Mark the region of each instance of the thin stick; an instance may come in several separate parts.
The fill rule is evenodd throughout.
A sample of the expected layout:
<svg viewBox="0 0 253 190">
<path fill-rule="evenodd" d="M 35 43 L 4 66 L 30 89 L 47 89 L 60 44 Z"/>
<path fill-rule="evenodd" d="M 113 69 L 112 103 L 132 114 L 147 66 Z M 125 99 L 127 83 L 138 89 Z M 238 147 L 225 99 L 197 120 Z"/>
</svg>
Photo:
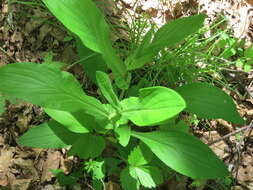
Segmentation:
<svg viewBox="0 0 253 190">
<path fill-rule="evenodd" d="M 253 129 L 253 121 L 247 126 L 245 126 L 238 129 L 218 139 L 213 141 L 213 142 L 208 143 L 209 146 L 217 143 L 226 139 L 239 133 L 243 131 L 246 131 L 251 129 L 252 127 Z"/>
</svg>

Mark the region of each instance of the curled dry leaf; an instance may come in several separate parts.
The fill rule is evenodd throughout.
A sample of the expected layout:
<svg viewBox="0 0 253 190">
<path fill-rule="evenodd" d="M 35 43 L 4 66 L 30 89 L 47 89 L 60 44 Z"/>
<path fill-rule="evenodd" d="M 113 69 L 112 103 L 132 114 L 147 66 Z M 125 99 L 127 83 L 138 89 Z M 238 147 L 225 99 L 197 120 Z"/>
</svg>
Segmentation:
<svg viewBox="0 0 253 190">
<path fill-rule="evenodd" d="M 53 175 L 51 171 L 53 169 L 58 169 L 60 164 L 61 159 L 61 155 L 59 151 L 55 151 L 49 150 L 48 153 L 47 157 L 43 165 L 43 167 L 41 179 L 42 182 L 49 181 L 50 181 L 53 176 Z"/>
</svg>

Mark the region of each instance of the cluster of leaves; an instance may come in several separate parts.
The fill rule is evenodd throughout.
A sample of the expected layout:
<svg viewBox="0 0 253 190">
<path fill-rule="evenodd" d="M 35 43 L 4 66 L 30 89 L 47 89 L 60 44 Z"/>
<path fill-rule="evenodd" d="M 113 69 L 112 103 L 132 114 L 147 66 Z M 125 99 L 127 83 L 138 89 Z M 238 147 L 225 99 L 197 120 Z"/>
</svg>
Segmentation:
<svg viewBox="0 0 253 190">
<path fill-rule="evenodd" d="M 73 75 L 60 69 L 53 64 L 18 63 L 5 66 L 0 68 L 0 93 L 27 101 L 42 107 L 52 120 L 31 129 L 19 139 L 19 144 L 30 147 L 49 148 L 60 148 L 72 146 L 67 155 L 76 155 L 84 159 L 92 159 L 85 163 L 84 169 L 93 176 L 94 183 L 105 178 L 104 170 L 109 175 L 119 170 L 121 184 L 124 189 L 138 189 L 141 185 L 148 188 L 155 187 L 161 184 L 168 174 L 169 168 L 194 179 L 212 179 L 227 176 L 228 172 L 221 160 L 213 153 L 209 147 L 185 130 L 185 123 L 175 121 L 179 118 L 179 114 L 183 111 L 194 114 L 201 118 L 212 119 L 222 118 L 228 121 L 240 124 L 244 123 L 243 119 L 239 116 L 232 98 L 218 88 L 206 83 L 195 83 L 184 85 L 173 90 L 162 86 L 156 86 L 138 89 L 139 95 L 120 99 L 115 91 L 116 86 L 111 81 L 106 72 L 108 68 L 112 70 L 117 86 L 125 91 L 129 88 L 131 77 L 130 71 L 142 67 L 149 62 L 162 50 L 181 41 L 198 30 L 202 25 L 205 17 L 201 14 L 175 20 L 163 26 L 156 32 L 152 29 L 147 33 L 137 49 L 124 62 L 117 56 L 110 40 L 110 29 L 96 5 L 90 0 L 60 0 L 56 1 L 44 0 L 45 5 L 64 25 L 80 39 L 79 48 L 83 62 L 84 71 L 98 86 L 104 98 L 107 102 L 103 103 L 94 97 L 87 95 Z M 118 149 L 117 157 L 113 158 L 104 158 L 102 153 L 107 148 L 108 140 Z M 69 178 L 71 183 L 76 181 L 78 177 Z M 64 175 L 59 172 L 54 173 L 64 179 Z M 119 168 L 118 163 L 123 163 Z M 148 126 L 153 126 L 152 130 Z"/>
</svg>

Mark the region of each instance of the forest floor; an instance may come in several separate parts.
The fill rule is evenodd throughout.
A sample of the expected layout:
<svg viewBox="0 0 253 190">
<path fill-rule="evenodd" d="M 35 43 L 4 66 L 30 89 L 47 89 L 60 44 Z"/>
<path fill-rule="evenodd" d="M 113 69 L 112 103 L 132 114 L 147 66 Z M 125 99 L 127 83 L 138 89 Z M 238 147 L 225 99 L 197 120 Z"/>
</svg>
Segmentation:
<svg viewBox="0 0 253 190">
<path fill-rule="evenodd" d="M 75 157 L 67 157 L 65 149 L 57 150 L 25 148 L 18 145 L 17 140 L 20 136 L 32 126 L 42 123 L 46 117 L 41 108 L 25 102 L 16 101 L 11 103 L 7 102 L 5 111 L 0 117 L 0 190 L 44 190 L 67 189 L 66 187 L 60 187 L 56 185 L 56 179 L 52 174 L 51 169 L 62 169 L 67 174 L 77 167 L 78 161 Z M 0 66 L 16 62 L 42 62 L 52 56 L 56 60 L 71 64 L 78 60 L 76 50 L 66 31 L 61 25 L 57 24 L 55 19 L 37 2 L 24 4 L 16 3 L 9 4 L 7 0 L 0 0 Z M 121 11 L 113 9 L 107 1 L 102 8 L 109 17 L 116 19 L 122 19 L 130 25 L 132 21 L 130 15 L 135 16 L 144 12 L 149 15 L 151 20 L 159 26 L 171 20 L 179 17 L 201 13 L 207 13 L 206 25 L 210 24 L 220 14 L 224 15 L 229 19 L 224 28 L 230 28 L 234 36 L 242 39 L 246 39 L 248 46 L 253 40 L 253 13 L 251 5 L 241 1 L 219 0 L 221 1 L 203 0 L 174 0 L 161 2 L 157 0 L 140 0 L 137 4 L 132 0 L 120 0 Z M 253 133 L 252 129 L 243 131 L 236 135 L 229 135 L 237 130 L 240 126 L 233 125 L 222 120 L 214 120 L 207 123 L 213 129 L 209 131 L 200 130 L 201 126 L 195 126 L 196 130 L 193 132 L 201 137 L 205 143 L 210 143 L 226 135 L 230 136 L 224 140 L 219 141 L 211 146 L 213 150 L 226 164 L 232 171 L 235 181 L 233 185 L 233 190 L 253 190 Z M 253 70 L 246 72 L 239 68 L 232 71 L 231 77 L 227 79 L 231 85 L 240 86 L 240 96 L 235 92 L 230 90 L 226 90 L 234 99 L 237 104 L 239 112 L 247 122 L 248 126 L 253 119 Z M 178 182 L 169 182 L 166 188 L 168 190 L 181 190 L 188 189 L 187 182 Z M 78 78 L 82 78 L 83 72 L 77 64 L 70 71 Z M 107 190 L 117 190 L 121 188 L 113 181 L 108 181 L 107 186 Z M 125 31 L 121 31 L 123 37 L 127 39 L 127 35 Z M 70 189 L 82 189 L 78 185 Z M 211 188 L 205 187 L 206 190 Z"/>
</svg>

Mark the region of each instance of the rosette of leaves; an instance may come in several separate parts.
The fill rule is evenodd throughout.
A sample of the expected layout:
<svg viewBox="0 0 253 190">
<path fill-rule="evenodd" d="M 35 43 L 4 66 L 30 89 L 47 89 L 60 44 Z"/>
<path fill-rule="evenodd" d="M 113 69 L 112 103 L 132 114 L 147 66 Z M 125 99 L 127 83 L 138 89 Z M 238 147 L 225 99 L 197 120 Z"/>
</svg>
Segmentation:
<svg viewBox="0 0 253 190">
<path fill-rule="evenodd" d="M 47 148 L 56 148 L 71 147 L 67 155 L 76 155 L 84 159 L 90 159 L 101 157 L 106 146 L 105 142 L 108 136 L 121 146 L 126 148 L 132 137 L 142 142 L 131 151 L 126 161 L 126 165 L 121 172 L 120 179 L 123 188 L 139 189 L 140 185 L 150 188 L 161 184 L 164 179 L 163 170 L 154 160 L 182 174 L 195 179 L 209 179 L 220 178 L 228 175 L 228 171 L 220 159 L 213 153 L 211 149 L 197 138 L 180 128 L 181 124 L 172 124 L 169 119 L 175 118 L 183 111 L 195 114 L 200 118 L 213 119 L 221 118 L 225 120 L 239 124 L 244 124 L 243 120 L 239 115 L 231 97 L 218 88 L 206 83 L 196 83 L 184 85 L 174 90 L 166 87 L 158 86 L 139 89 L 139 96 L 120 99 L 115 91 L 116 86 L 112 84 L 110 79 L 106 73 L 102 72 L 98 65 L 91 71 L 96 77 L 96 82 L 103 96 L 103 103 L 95 97 L 89 96 L 85 93 L 73 75 L 49 64 L 17 63 L 4 66 L 0 68 L 0 92 L 9 96 L 24 100 L 40 106 L 53 119 L 36 127 L 32 128 L 19 139 L 19 144 L 30 147 Z M 150 31 L 145 37 L 139 47 L 124 63 L 117 56 L 113 51 L 109 37 L 109 29 L 102 15 L 91 0 L 60 0 L 56 1 L 44 0 L 44 2 L 49 9 L 68 29 L 79 37 L 85 46 L 98 55 L 97 59 L 92 60 L 103 60 L 112 71 L 115 76 L 117 86 L 126 90 L 129 84 L 128 77 L 129 71 L 141 67 L 152 59 L 161 49 L 179 42 L 199 29 L 203 23 L 204 15 L 197 15 L 176 20 L 165 25 L 155 33 Z M 150 126 L 156 126 L 149 132 L 139 132 Z"/>
<path fill-rule="evenodd" d="M 123 147 L 128 144 L 131 137 L 139 139 L 165 164 L 178 172 L 193 178 L 215 178 L 222 177 L 228 174 L 226 168 L 209 147 L 190 134 L 173 128 L 169 130 L 158 130 L 150 132 L 137 132 L 131 129 L 131 125 L 135 125 L 141 127 L 145 127 L 158 125 L 177 115 L 183 110 L 192 112 L 197 114 L 198 109 L 193 109 L 199 105 L 187 105 L 179 92 L 184 95 L 182 89 L 177 89 L 178 92 L 164 87 L 157 86 L 141 89 L 139 93 L 139 97 L 131 97 L 123 100 L 119 100 L 111 85 L 109 77 L 105 73 L 97 72 L 97 81 L 101 91 L 108 104 L 103 104 L 98 100 L 85 94 L 78 83 L 71 74 L 63 71 L 57 70 L 45 64 L 40 65 L 32 63 L 20 63 L 13 64 L 0 68 L 0 75 L 1 83 L 0 88 L 1 92 L 5 93 L 41 106 L 54 119 L 31 129 L 19 139 L 19 143 L 25 146 L 45 148 L 60 148 L 71 146 L 69 155 L 77 155 L 82 158 L 94 158 L 100 156 L 105 147 L 105 139 L 104 135 L 106 131 L 114 131 L 118 141 Z M 147 165 L 145 160 L 135 160 L 135 157 L 143 158 L 139 156 L 141 149 L 137 147 L 129 156 L 129 166 L 123 170 L 122 179 L 126 178 L 126 172 L 139 183 L 148 187 L 152 187 L 162 182 L 162 177 L 155 166 Z M 209 88 L 213 88 L 218 92 L 223 92 L 212 86 L 203 84 Z M 154 181 L 149 183 L 145 183 L 146 180 L 154 177 Z M 225 104 L 232 104 L 232 101 L 222 102 Z M 230 100 L 229 96 L 222 94 L 228 100 Z M 197 83 L 193 86 L 201 85 Z M 208 107 L 209 103 L 204 105 Z M 206 117 L 203 113 L 202 117 Z M 186 96 L 186 103 L 188 99 Z"/>
</svg>

